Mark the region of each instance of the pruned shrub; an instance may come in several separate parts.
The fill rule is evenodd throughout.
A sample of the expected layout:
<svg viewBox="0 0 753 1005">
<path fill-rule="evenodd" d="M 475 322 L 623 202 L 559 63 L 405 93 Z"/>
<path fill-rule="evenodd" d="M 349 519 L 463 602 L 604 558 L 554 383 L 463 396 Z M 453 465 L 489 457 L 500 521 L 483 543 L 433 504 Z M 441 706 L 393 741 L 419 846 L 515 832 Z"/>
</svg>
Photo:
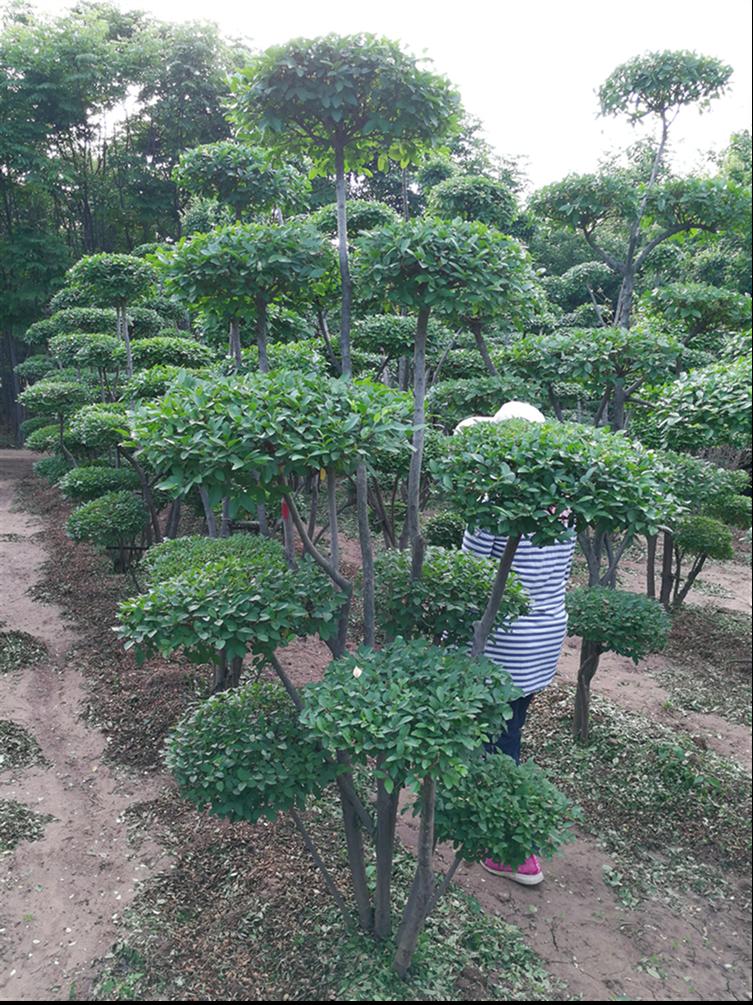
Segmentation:
<svg viewBox="0 0 753 1005">
<path fill-rule="evenodd" d="M 636 664 L 649 653 L 660 651 L 666 645 L 670 624 L 667 614 L 659 602 L 643 595 L 601 587 L 575 588 L 567 594 L 566 603 L 569 618 L 568 633 L 583 638 L 577 684 L 574 724 L 574 736 L 583 742 L 588 742 L 589 732 L 590 685 L 598 667 L 601 655 L 608 651 L 630 657 Z"/>
<path fill-rule="evenodd" d="M 99 466 L 86 466 L 72 469 L 60 480 L 59 485 L 62 494 L 70 500 L 82 502 L 93 500 L 98 498 L 106 493 L 124 490 L 135 490 L 139 488 L 139 480 L 135 472 L 130 468 L 118 468 Z"/>
</svg>

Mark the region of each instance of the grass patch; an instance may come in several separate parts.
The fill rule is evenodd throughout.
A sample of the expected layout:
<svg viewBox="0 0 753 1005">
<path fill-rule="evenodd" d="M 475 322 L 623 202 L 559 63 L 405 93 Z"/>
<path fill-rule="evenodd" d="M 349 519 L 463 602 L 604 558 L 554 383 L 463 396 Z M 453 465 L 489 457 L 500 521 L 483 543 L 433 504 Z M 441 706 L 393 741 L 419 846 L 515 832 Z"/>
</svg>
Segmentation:
<svg viewBox="0 0 753 1005">
<path fill-rule="evenodd" d="M 19 631 L 2 631 L 0 635 L 0 674 L 10 672 L 40 661 L 46 657 L 46 649 L 41 642 L 28 633 Z"/>
<path fill-rule="evenodd" d="M 11 852 L 20 842 L 37 840 L 43 835 L 45 824 L 52 820 L 52 816 L 37 813 L 26 806 L 14 800 L 0 800 L 0 854 L 5 854 Z"/>
<path fill-rule="evenodd" d="M 692 739 L 595 696 L 592 701 L 592 741 L 586 748 L 571 740 L 572 691 L 556 685 L 547 689 L 532 707 L 524 756 L 531 756 L 584 811 L 584 828 L 596 836 L 614 858 L 614 868 L 603 877 L 626 905 L 633 906 L 646 896 L 673 901 L 676 891 L 694 891 L 707 896 L 724 895 L 723 873 L 727 870 L 747 870 L 752 849 L 749 824 L 751 809 L 750 779 L 740 767 L 714 753 L 698 748 Z"/>
<path fill-rule="evenodd" d="M 35 764 L 46 763 L 41 751 L 37 742 L 29 732 L 21 726 L 9 720 L 0 720 L 0 772 L 13 768 L 24 768 Z"/>
<path fill-rule="evenodd" d="M 469 1000 L 542 1001 L 568 1000 L 516 928 L 485 914 L 474 899 L 453 888 L 437 909 L 420 941 L 410 982 L 403 983 L 392 970 L 392 945 L 379 946 L 359 932 L 347 932 L 290 822 L 284 817 L 254 825 L 230 824 L 201 816 L 171 795 L 131 811 L 128 824 L 133 841 L 142 833 L 167 845 L 175 854 L 174 867 L 151 882 L 126 914 L 123 938 L 107 963 L 95 993 L 95 1000 L 186 1000 L 207 1000 L 464 1001 Z M 317 804 L 308 814 L 308 826 L 342 888 L 346 888 L 345 858 L 334 804 Z M 406 896 L 414 860 L 405 852 L 397 853 L 396 904 Z"/>
<path fill-rule="evenodd" d="M 751 674 L 751 615 L 688 605 L 675 616 L 668 646 L 665 652 L 670 664 L 651 674 L 668 690 L 672 702 L 684 710 L 716 714 L 730 722 L 749 725 L 753 722 L 751 707 L 753 700 L 753 684 Z"/>
</svg>

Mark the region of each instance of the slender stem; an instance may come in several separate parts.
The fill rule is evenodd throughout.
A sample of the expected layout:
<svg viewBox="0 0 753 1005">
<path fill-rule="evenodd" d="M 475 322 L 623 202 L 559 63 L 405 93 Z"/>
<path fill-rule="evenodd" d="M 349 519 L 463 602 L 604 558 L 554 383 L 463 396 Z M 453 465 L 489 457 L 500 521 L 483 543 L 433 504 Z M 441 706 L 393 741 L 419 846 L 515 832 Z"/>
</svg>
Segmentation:
<svg viewBox="0 0 753 1005">
<path fill-rule="evenodd" d="M 427 334 L 430 309 L 423 306 L 419 311 L 416 330 L 414 354 L 414 367 L 413 450 L 409 467 L 407 508 L 406 521 L 412 554 L 411 571 L 411 578 L 415 580 L 421 578 L 425 548 L 425 544 L 420 531 L 420 493 L 425 433 L 426 359 Z"/>
<path fill-rule="evenodd" d="M 391 793 L 387 791 L 384 780 L 380 778 L 377 782 L 377 821 L 376 844 L 376 874 L 374 928 L 375 936 L 380 939 L 388 939 L 391 933 L 391 889 L 396 822 L 400 790 L 399 786 L 395 786 Z"/>
<path fill-rule="evenodd" d="M 503 597 L 508 578 L 521 537 L 520 535 L 509 537 L 499 565 L 492 592 L 482 618 L 475 624 L 471 655 L 476 658 L 484 653 L 487 641 L 495 623 Z"/>
<path fill-rule="evenodd" d="M 336 474 L 332 467 L 327 470 L 327 491 L 330 546 L 330 560 L 333 567 L 339 571 L 340 565 L 339 538 L 337 498 L 336 494 L 337 488 Z"/>
<path fill-rule="evenodd" d="M 352 928 L 352 920 L 343 896 L 332 876 L 326 867 L 309 833 L 297 811 L 291 808 L 289 813 L 297 829 L 303 840 L 305 847 L 323 878 L 325 886 L 337 905 L 343 917 L 348 928 Z"/>
<path fill-rule="evenodd" d="M 215 515 L 209 501 L 208 493 L 205 487 L 201 486 L 198 490 L 204 511 L 207 528 L 207 533 L 210 538 L 218 538 L 218 530 Z"/>
<path fill-rule="evenodd" d="M 375 640 L 375 576 L 373 552 L 370 529 L 368 522 L 368 476 L 365 462 L 358 464 L 356 485 L 358 526 L 362 563 L 364 618 L 364 634 L 363 641 L 366 646 L 373 647 Z"/>
<path fill-rule="evenodd" d="M 341 324 L 340 337 L 341 371 L 344 377 L 352 377 L 352 366 L 350 348 L 350 335 L 352 292 L 352 284 L 349 265 L 346 199 L 346 187 L 344 153 L 344 143 L 338 142 L 335 149 L 336 199 L 338 255 L 341 280 Z"/>
<path fill-rule="evenodd" d="M 427 917 L 432 913 L 441 899 L 447 891 L 457 870 L 463 861 L 461 848 L 456 853 L 450 867 L 444 876 L 440 885 L 436 890 L 430 902 L 427 912 Z"/>
<path fill-rule="evenodd" d="M 401 977 L 405 977 L 410 966 L 420 932 L 424 924 L 432 900 L 433 884 L 432 864 L 434 849 L 434 833 L 436 798 L 436 786 L 432 776 L 426 776 L 423 780 L 421 790 L 421 813 L 417 853 L 417 864 L 414 882 L 405 908 L 397 942 L 397 947 L 394 960 L 395 969 Z"/>
</svg>

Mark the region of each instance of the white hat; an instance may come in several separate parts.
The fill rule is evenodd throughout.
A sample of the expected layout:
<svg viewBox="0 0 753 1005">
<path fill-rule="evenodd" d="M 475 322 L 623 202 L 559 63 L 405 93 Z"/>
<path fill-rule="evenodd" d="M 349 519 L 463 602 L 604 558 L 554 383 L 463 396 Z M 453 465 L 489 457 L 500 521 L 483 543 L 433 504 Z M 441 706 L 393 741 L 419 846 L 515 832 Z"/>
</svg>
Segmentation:
<svg viewBox="0 0 753 1005">
<path fill-rule="evenodd" d="M 541 411 L 528 403 L 517 401 L 508 401 L 492 416 L 470 416 L 460 421 L 455 428 L 456 433 L 465 428 L 469 428 L 480 423 L 501 422 L 510 419 L 521 419 L 531 422 L 541 423 L 546 422 L 546 418 Z"/>
<path fill-rule="evenodd" d="M 527 403 L 513 400 L 506 403 L 496 412 L 493 418 L 496 422 L 504 421 L 508 419 L 523 419 L 527 421 L 541 423 L 546 422 L 546 418 L 540 410 L 533 406 Z"/>
</svg>

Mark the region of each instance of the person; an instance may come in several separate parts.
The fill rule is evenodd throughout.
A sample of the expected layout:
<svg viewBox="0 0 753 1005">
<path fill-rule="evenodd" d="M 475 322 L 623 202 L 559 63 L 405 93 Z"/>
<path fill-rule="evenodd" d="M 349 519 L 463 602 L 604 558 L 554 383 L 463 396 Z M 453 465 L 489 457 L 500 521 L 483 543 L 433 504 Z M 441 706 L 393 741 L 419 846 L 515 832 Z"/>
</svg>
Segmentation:
<svg viewBox="0 0 753 1005">
<path fill-rule="evenodd" d="M 504 629 L 492 631 L 485 649 L 485 655 L 506 670 L 523 694 L 512 702 L 512 718 L 506 723 L 506 729 L 487 749 L 492 752 L 500 752 L 520 762 L 522 732 L 530 704 L 536 694 L 550 684 L 555 674 L 567 628 L 565 594 L 571 571 L 576 541 L 573 531 L 562 542 L 544 546 L 534 545 L 529 536 L 521 539 L 511 567 L 529 597 L 529 611 Z M 545 879 L 538 857 L 533 853 L 517 870 L 487 857 L 481 864 L 488 872 L 527 886 L 537 885 Z M 474 555 L 500 561 L 508 538 L 494 535 L 484 530 L 467 528 L 461 549 Z M 458 429 L 481 422 L 499 422 L 514 418 L 543 423 L 546 416 L 526 402 L 507 402 L 493 417 L 474 416 L 460 422 Z"/>
</svg>

